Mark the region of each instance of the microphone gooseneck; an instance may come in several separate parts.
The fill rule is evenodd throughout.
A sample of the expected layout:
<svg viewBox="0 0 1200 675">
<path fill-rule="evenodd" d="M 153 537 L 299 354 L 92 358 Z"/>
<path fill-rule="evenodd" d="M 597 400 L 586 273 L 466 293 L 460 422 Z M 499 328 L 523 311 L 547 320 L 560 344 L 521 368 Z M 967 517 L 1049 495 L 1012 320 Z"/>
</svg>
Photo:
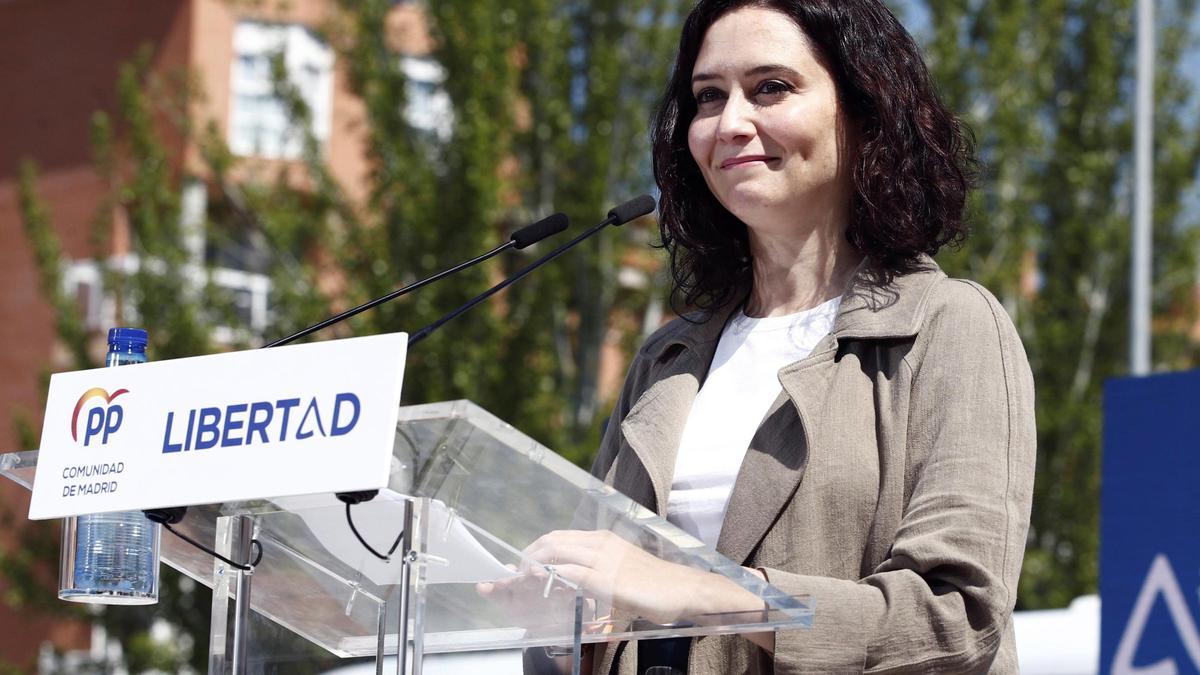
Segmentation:
<svg viewBox="0 0 1200 675">
<path fill-rule="evenodd" d="M 522 249 L 566 229 L 568 224 L 568 218 L 563 213 L 557 213 L 517 230 L 508 241 L 479 256 L 426 278 L 328 318 L 285 337 L 263 346 L 267 348 L 282 346 L 300 338 L 354 316 L 362 312 L 382 304 L 484 261 L 510 248 Z"/>
<path fill-rule="evenodd" d="M 642 195 L 621 204 L 609 211 L 608 218 L 520 270 L 441 318 L 410 335 L 408 344 L 410 348 L 416 343 L 426 338 L 443 325 L 502 290 L 601 230 L 610 225 L 620 226 L 654 210 L 656 204 L 653 198 L 648 195 Z"/>
<path fill-rule="evenodd" d="M 513 233 L 508 241 L 477 257 L 331 317 L 263 346 L 267 348 L 285 345 L 297 339 L 332 325 L 486 260 L 510 248 L 522 249 L 565 230 L 568 225 L 568 218 L 562 213 L 555 213 Z M 144 510 L 146 516 L 194 546 L 241 570 L 251 570 L 262 559 L 262 547 L 256 539 L 251 542 L 259 547 L 259 553 L 255 560 L 244 565 L 237 564 L 183 534 L 171 528 L 171 524 L 181 522 L 186 512 L 186 507 Z M 398 537 L 389 550 L 387 555 L 380 554 L 365 541 L 355 527 L 350 512 L 351 505 L 371 500 L 377 495 L 378 490 L 362 491 L 336 494 L 346 505 L 346 515 L 350 529 L 366 549 L 383 560 L 388 560 L 402 540 Z"/>
</svg>

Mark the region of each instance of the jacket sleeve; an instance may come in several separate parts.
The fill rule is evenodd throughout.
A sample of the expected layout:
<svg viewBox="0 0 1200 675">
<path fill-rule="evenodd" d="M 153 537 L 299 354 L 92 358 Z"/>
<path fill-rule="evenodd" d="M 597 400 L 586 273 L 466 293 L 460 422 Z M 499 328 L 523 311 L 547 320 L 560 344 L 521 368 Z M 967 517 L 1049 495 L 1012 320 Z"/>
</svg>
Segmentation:
<svg viewBox="0 0 1200 675">
<path fill-rule="evenodd" d="M 906 361 L 912 378 L 907 437 L 910 493 L 888 557 L 871 574 L 856 582 L 764 569 L 771 583 L 790 593 L 810 595 L 815 603 L 812 629 L 777 632 L 774 657 L 776 673 L 823 672 L 929 673 L 934 672 L 986 672 L 996 654 L 1013 609 L 1030 514 L 1036 441 L 1033 384 L 1024 350 L 1009 317 L 989 293 L 971 282 L 945 279 L 933 293 L 926 320 Z"/>
</svg>

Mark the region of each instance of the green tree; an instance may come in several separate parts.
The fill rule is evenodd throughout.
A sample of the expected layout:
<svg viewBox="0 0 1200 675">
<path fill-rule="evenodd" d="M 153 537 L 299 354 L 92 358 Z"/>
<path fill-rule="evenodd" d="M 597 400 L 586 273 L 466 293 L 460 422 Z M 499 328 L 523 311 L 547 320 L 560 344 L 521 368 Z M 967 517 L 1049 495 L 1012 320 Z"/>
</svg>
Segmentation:
<svg viewBox="0 0 1200 675">
<path fill-rule="evenodd" d="M 269 339 L 288 333 L 336 309 L 366 300 L 484 250 L 511 230 L 554 210 L 567 211 L 577 227 L 595 222 L 612 203 L 649 189 L 647 121 L 666 75 L 686 1 L 678 0 L 608 1 L 517 0 L 497 12 L 495 3 L 467 0 L 427 5 L 454 117 L 448 138 L 413 128 L 403 114 L 409 85 L 385 30 L 389 0 L 339 0 L 339 13 L 321 32 L 335 48 L 366 108 L 370 172 L 366 203 L 352 203 L 331 176 L 318 141 L 308 136 L 302 153 L 313 187 L 234 180 L 236 161 L 212 126 L 199 139 L 217 196 L 210 207 L 209 238 L 250 240 L 269 253 L 274 321 Z M 1124 371 L 1131 164 L 1132 8 L 1130 0 L 1030 3 L 927 0 L 929 60 L 946 98 L 975 128 L 986 169 L 972 205 L 976 234 L 964 249 L 941 260 L 949 271 L 980 280 L 996 291 L 1018 322 L 1039 387 L 1039 463 L 1034 518 L 1019 600 L 1024 607 L 1056 606 L 1096 587 L 1101 382 Z M 415 348 L 409 358 L 404 395 L 409 403 L 469 397 L 582 464 L 589 460 L 607 404 L 596 397 L 599 351 L 615 315 L 634 344 L 643 313 L 666 293 L 661 283 L 630 291 L 615 284 L 616 272 L 631 249 L 654 239 L 647 227 L 606 233 Z M 230 318 L 232 306 L 188 259 L 180 222 L 181 175 L 162 135 L 162 119 L 175 121 L 174 133 L 193 138 L 185 106 L 191 89 L 153 81 L 143 60 L 121 71 L 117 114 L 97 114 L 92 125 L 97 169 L 113 188 L 94 220 L 99 261 L 116 212 L 130 227 L 138 269 L 105 269 L 106 289 L 118 303 L 120 317 L 149 327 L 156 359 L 213 350 L 206 326 Z M 1197 172 L 1198 139 L 1182 112 L 1194 102 L 1190 83 L 1179 70 L 1195 3 L 1179 0 L 1161 14 L 1156 159 L 1156 361 L 1163 368 L 1195 364 L 1195 347 L 1181 332 L 1193 310 L 1187 298 L 1194 277 L 1195 231 L 1182 206 Z M 175 575 L 165 575 L 162 605 L 152 612 L 111 608 L 100 619 L 123 645 L 130 670 L 203 668 L 208 594 Z M 517 253 L 358 318 L 332 335 L 415 330 L 533 258 Z M 83 323 L 62 288 L 61 259 L 46 206 L 36 197 L 36 168 L 28 164 L 21 182 L 22 211 L 60 334 L 78 368 L 94 365 Z M 40 555 L 53 559 L 53 536 L 41 530 L 36 549 L 0 556 L 0 569 L 14 584 L 5 601 L 31 603 Z M 191 636 L 195 649 L 163 650 L 145 631 L 156 614 Z M 276 90 L 298 128 L 306 129 L 308 111 L 277 61 Z M 1022 283 L 1032 266 L 1042 273 L 1035 290 Z"/>
<path fill-rule="evenodd" d="M 1132 194 L 1133 3 L 1129 0 L 1051 1 L 1035 3 L 931 0 L 924 4 L 932 20 L 925 49 L 945 97 L 975 131 L 985 171 L 971 205 L 975 233 L 963 249 L 941 260 L 950 273 L 977 279 L 996 292 L 1015 319 L 1029 355 L 1037 387 L 1039 446 L 1033 517 L 1020 590 L 1020 605 L 1027 608 L 1063 606 L 1076 596 L 1097 591 L 1098 531 L 1103 380 L 1127 373 L 1128 289 Z M 1156 368 L 1187 367 L 1196 364 L 1196 347 L 1185 334 L 1196 314 L 1190 298 L 1195 277 L 1197 244 L 1195 217 L 1183 211 L 1188 190 L 1194 187 L 1200 152 L 1200 140 L 1184 113 L 1195 100 L 1192 85 L 1179 66 L 1190 39 L 1194 1 L 1161 3 L 1156 91 L 1154 355 Z"/>
<path fill-rule="evenodd" d="M 650 189 L 646 130 L 650 106 L 665 77 L 684 1 L 674 0 L 587 3 L 522 0 L 497 11 L 494 3 L 470 0 L 427 5 L 453 114 L 452 131 L 447 137 L 413 128 L 403 113 L 409 93 L 400 55 L 390 48 L 385 20 L 394 3 L 387 0 L 343 1 L 322 34 L 333 46 L 366 110 L 370 170 L 364 203 L 349 200 L 327 167 L 320 142 L 306 133 L 302 154 L 311 185 L 301 190 L 292 182 L 238 180 L 237 163 L 213 124 L 197 135 L 185 113 L 192 87 L 168 87 L 149 75 L 145 58 L 120 71 L 118 112 L 97 114 L 92 125 L 97 169 L 113 189 L 95 217 L 96 260 L 103 263 L 115 212 L 129 225 L 138 266 L 104 268 L 105 291 L 117 302 L 119 319 L 148 327 L 155 359 L 200 354 L 214 350 L 206 326 L 231 321 L 232 305 L 196 266 L 181 220 L 182 163 L 162 134 L 177 134 L 202 148 L 212 195 L 206 231 L 212 247 L 227 241 L 252 242 L 269 255 L 273 324 L 266 340 L 287 334 L 333 311 L 377 296 L 483 251 L 518 227 L 557 209 L 570 213 L 577 227 L 598 221 L 613 203 Z M 606 405 L 596 395 L 600 348 L 613 312 L 636 318 L 662 288 L 617 291 L 615 273 L 630 243 L 645 244 L 650 234 L 644 224 L 606 233 L 413 349 L 406 366 L 406 402 L 470 398 L 583 464 L 590 460 Z M 159 607 L 153 610 L 107 609 L 99 619 L 124 646 L 129 670 L 204 668 L 208 592 L 168 573 Z M 420 328 L 546 250 L 514 254 L 369 313 L 314 339 Z M 75 367 L 92 366 L 87 331 L 62 287 L 61 260 L 46 207 L 38 199 L 32 165 L 23 184 L 24 219 L 37 253 L 43 288 L 57 311 L 60 335 L 75 356 Z M 279 58 L 274 60 L 275 90 L 297 129 L 307 130 L 309 113 Z M 195 648 L 170 651 L 152 643 L 146 631 L 153 617 L 164 618 L 188 635 Z M 622 321 L 636 334 L 640 321 Z"/>
<path fill-rule="evenodd" d="M 647 123 L 651 106 L 666 75 L 685 2 L 660 0 L 634 3 L 518 1 L 497 12 L 493 2 L 430 3 L 428 11 L 437 47 L 432 58 L 445 69 L 445 89 L 453 105 L 452 131 L 447 138 L 413 129 L 401 114 L 408 91 L 399 56 L 388 49 L 385 20 L 391 2 L 341 2 L 341 15 L 323 31 L 347 63 L 355 92 L 367 103 L 371 173 L 368 209 L 350 214 L 333 207 L 338 253 L 352 302 L 362 302 L 488 248 L 506 232 L 554 210 L 564 210 L 576 224 L 597 222 L 613 203 L 649 189 Z M 412 350 L 406 370 L 405 399 L 414 402 L 469 397 L 582 464 L 590 460 L 606 408 L 596 395 L 600 351 L 614 308 L 636 315 L 662 289 L 656 286 L 618 299 L 616 272 L 631 243 L 645 244 L 648 230 L 633 228 L 601 235 L 570 254 L 570 260 L 550 266 Z M 528 252 L 482 267 L 356 319 L 353 332 L 416 330 L 532 259 Z M 337 183 L 321 179 L 326 170 L 316 142 L 310 137 L 305 158 L 322 204 L 345 204 Z M 276 88 L 298 129 L 307 128 L 308 112 L 277 59 Z"/>
<path fill-rule="evenodd" d="M 209 283 L 207 270 L 189 259 L 180 212 L 178 158 L 173 157 L 164 135 L 190 135 L 185 113 L 192 89 L 185 78 L 175 80 L 150 75 L 150 50 L 144 48 L 133 62 L 121 67 L 116 85 L 117 107 L 114 115 L 98 111 L 92 118 L 92 143 L 96 169 L 110 190 L 93 217 L 93 258 L 100 267 L 106 293 L 115 302 L 118 325 L 142 325 L 149 328 L 152 358 L 163 359 L 207 353 L 212 346 L 207 326 L 228 321 L 233 312 L 231 300 Z M 160 604 L 150 608 L 105 606 L 97 617 L 111 639 L 121 642 L 127 667 L 134 672 L 155 669 L 173 671 L 190 662 L 195 671 L 204 669 L 207 628 L 207 593 L 170 568 L 162 568 Z M 37 194 L 37 169 L 33 162 L 24 163 L 19 188 L 23 223 L 34 248 L 42 289 L 55 309 L 59 336 L 69 348 L 75 370 L 98 365 L 77 306 L 63 283 L 63 260 L 49 210 Z M 31 571 L 57 565 L 57 541 L 48 528 L 33 525 L 22 550 L 0 555 L 0 568 L 14 588 L 5 601 L 25 604 L 32 597 L 54 597 Z M 186 638 L 182 642 L 201 646 L 193 651 L 153 640 L 149 631 L 157 617 L 167 617 Z M 130 253 L 120 261 L 109 260 L 110 242 L 117 215 L 130 232 Z M 39 610 L 84 617 L 56 600 Z M 29 447 L 36 447 L 35 439 L 28 437 Z"/>
</svg>

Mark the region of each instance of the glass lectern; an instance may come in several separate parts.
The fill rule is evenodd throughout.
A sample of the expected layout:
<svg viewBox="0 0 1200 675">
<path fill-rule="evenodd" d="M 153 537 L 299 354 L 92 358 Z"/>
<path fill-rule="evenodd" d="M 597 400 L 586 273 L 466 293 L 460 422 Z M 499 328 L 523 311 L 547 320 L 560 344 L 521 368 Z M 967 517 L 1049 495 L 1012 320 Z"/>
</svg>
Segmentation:
<svg viewBox="0 0 1200 675">
<path fill-rule="evenodd" d="M 577 672 L 582 645 L 607 641 L 805 628 L 812 622 L 812 608 L 807 598 L 786 595 L 471 402 L 457 401 L 401 408 L 388 487 L 372 500 L 350 508 L 358 534 L 381 553 L 397 540 L 401 542 L 385 562 L 360 545 L 347 520 L 347 507 L 332 495 L 311 495 L 190 507 L 177 529 L 237 562 L 262 557 L 252 572 L 240 572 L 164 532 L 162 560 L 213 590 L 209 673 L 298 672 L 315 648 L 343 658 L 374 657 L 374 672 L 384 673 L 385 656 L 400 655 L 387 670 L 421 674 L 427 655 L 538 649 Z M 607 531 L 630 543 L 621 555 L 649 554 L 678 565 L 717 575 L 713 581 L 739 586 L 750 601 L 746 612 L 679 617 L 664 623 L 636 614 L 620 600 L 622 560 L 607 561 L 603 592 L 591 592 L 563 578 L 555 565 L 536 563 L 522 552 L 541 536 L 559 530 Z M 33 485 L 37 451 L 0 454 L 0 473 L 29 489 Z M 321 466 L 290 466 L 280 471 L 321 471 Z"/>
</svg>

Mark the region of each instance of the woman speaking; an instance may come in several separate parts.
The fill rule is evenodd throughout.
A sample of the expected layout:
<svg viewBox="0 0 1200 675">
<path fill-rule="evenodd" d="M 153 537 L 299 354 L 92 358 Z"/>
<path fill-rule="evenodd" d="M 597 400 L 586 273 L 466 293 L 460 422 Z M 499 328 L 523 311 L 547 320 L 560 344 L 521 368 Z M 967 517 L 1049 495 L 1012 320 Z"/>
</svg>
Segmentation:
<svg viewBox="0 0 1200 675">
<path fill-rule="evenodd" d="M 1022 345 L 1006 313 L 989 292 L 970 281 L 947 278 L 929 256 L 965 236 L 964 205 L 973 175 L 972 143 L 959 121 L 940 103 L 917 46 L 891 13 L 877 0 L 701 1 L 686 19 L 671 80 L 653 126 L 654 170 L 661 192 L 660 225 L 678 293 L 696 311 L 670 323 L 647 340 L 632 364 L 593 473 L 785 591 L 814 599 L 813 628 L 749 636 L 711 636 L 692 640 L 685 651 L 688 673 L 900 672 L 1016 672 L 1012 616 L 1029 518 L 1035 455 L 1033 384 Z M 621 607 L 659 620 L 756 608 L 752 597 L 706 573 L 667 564 L 604 532 L 553 532 L 534 543 L 528 554 Z M 646 671 L 647 645 L 609 644 L 590 654 L 595 673 Z"/>
</svg>

